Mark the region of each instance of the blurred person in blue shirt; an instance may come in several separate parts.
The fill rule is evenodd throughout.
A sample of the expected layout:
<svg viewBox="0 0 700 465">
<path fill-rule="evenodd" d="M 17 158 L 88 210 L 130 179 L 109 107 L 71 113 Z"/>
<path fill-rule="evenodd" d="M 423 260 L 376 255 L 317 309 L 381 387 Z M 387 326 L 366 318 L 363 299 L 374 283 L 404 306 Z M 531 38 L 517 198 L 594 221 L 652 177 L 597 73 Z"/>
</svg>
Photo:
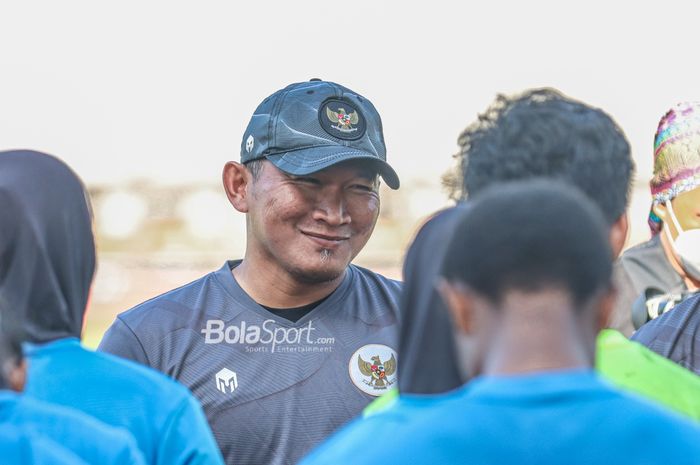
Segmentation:
<svg viewBox="0 0 700 465">
<path fill-rule="evenodd" d="M 81 346 L 80 339 L 85 312 L 96 263 L 90 204 L 82 182 L 66 165 L 55 157 L 34 151 L 20 150 L 0 152 L 0 274 L 0 301 L 5 312 L 21 321 L 28 367 L 26 396 L 77 409 L 111 425 L 126 428 L 134 437 L 148 464 L 221 464 L 222 459 L 200 406 L 185 387 L 152 370 L 108 354 L 96 353 Z"/>
<path fill-rule="evenodd" d="M 0 299 L 0 388 L 0 455 L 2 463 L 13 464 L 109 464 L 118 465 L 127 464 L 140 465 L 145 463 L 133 437 L 126 430 L 107 425 L 79 411 L 46 403 L 20 394 L 26 378 L 26 365 L 23 361 L 18 336 L 19 327 L 2 317 L 5 312 Z"/>
<path fill-rule="evenodd" d="M 541 180 L 503 184 L 480 193 L 459 217 L 443 263 L 440 290 L 452 315 L 459 345 L 469 347 L 461 364 L 463 375 L 473 377 L 469 384 L 442 396 L 401 396 L 402 408 L 390 409 L 365 419 L 361 428 L 347 427 L 310 455 L 302 464 L 375 462 L 384 464 L 487 463 L 556 464 L 625 463 L 636 464 L 697 463 L 700 452 L 697 427 L 638 398 L 620 392 L 598 378 L 593 369 L 596 336 L 613 309 L 612 258 L 607 225 L 599 210 L 582 193 L 559 183 Z"/>
</svg>

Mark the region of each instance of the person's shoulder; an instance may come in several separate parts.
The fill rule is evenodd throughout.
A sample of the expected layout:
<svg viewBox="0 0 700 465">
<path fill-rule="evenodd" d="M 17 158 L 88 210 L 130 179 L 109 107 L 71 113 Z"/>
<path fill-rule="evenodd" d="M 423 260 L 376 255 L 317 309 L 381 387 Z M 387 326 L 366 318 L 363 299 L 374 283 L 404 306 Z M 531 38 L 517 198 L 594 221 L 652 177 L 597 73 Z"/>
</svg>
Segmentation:
<svg viewBox="0 0 700 465">
<path fill-rule="evenodd" d="M 640 269 L 646 270 L 652 267 L 667 263 L 661 242 L 659 236 L 655 236 L 646 241 L 633 246 L 624 251 L 616 262 L 616 267 L 624 269 L 627 272 L 633 274 Z"/>
<path fill-rule="evenodd" d="M 413 242 L 437 235 L 441 236 L 446 233 L 450 233 L 457 223 L 460 218 L 469 210 L 468 204 L 464 203 L 458 205 L 440 210 L 428 217 L 419 227 Z"/>
<path fill-rule="evenodd" d="M 421 410 L 431 408 L 435 402 L 419 399 L 413 399 L 414 396 L 400 396 L 391 407 L 377 412 L 369 416 L 357 418 L 335 433 L 301 461 L 299 465 L 311 465 L 331 463 L 354 463 L 359 456 L 365 457 L 367 453 L 362 451 L 367 448 L 367 444 L 389 444 L 405 428 L 413 421 Z"/>
<path fill-rule="evenodd" d="M 648 434 L 652 424 L 655 431 L 664 431 L 664 436 L 678 439 L 682 442 L 687 442 L 687 438 L 693 438 L 694 450 L 700 450 L 700 444 L 697 440 L 700 435 L 700 425 L 677 413 L 662 407 L 656 403 L 633 393 L 623 391 L 610 387 L 612 394 L 617 402 L 619 411 L 625 411 L 625 418 L 619 420 L 625 424 L 628 433 L 633 433 L 636 428 L 641 436 Z M 671 448 L 672 443 L 666 445 Z"/>
<path fill-rule="evenodd" d="M 656 340 L 662 327 L 662 323 L 660 321 L 660 317 L 651 320 L 644 324 L 638 329 L 633 333 L 630 339 L 646 346 L 650 346 L 651 343 Z"/>
<path fill-rule="evenodd" d="M 621 257 L 628 259 L 632 258 L 637 257 L 646 253 L 653 252 L 657 250 L 661 247 L 659 235 L 654 237 L 630 247 L 626 250 L 624 252 Z"/>
<path fill-rule="evenodd" d="M 50 346 L 43 350 L 39 349 L 34 352 L 38 357 L 44 354 L 53 358 L 54 363 L 61 363 L 57 366 L 64 367 L 68 364 L 78 366 L 86 373 L 91 375 L 82 382 L 85 388 L 93 392 L 115 392 L 115 396 L 122 398 L 132 396 L 134 400 L 146 402 L 150 399 L 159 399 L 158 403 L 150 406 L 158 405 L 165 409 L 175 409 L 188 401 L 191 395 L 187 388 L 162 373 L 140 363 L 110 353 L 88 349 L 78 343 L 68 351 L 61 351 L 57 354 L 52 355 Z M 72 375 L 67 379 L 75 379 Z"/>
<path fill-rule="evenodd" d="M 139 363 L 105 352 L 96 352 L 83 348 L 85 358 L 89 357 L 92 361 L 88 362 L 95 376 L 102 376 L 102 380 L 109 383 L 116 383 L 115 388 L 121 387 L 127 389 L 149 393 L 149 398 L 159 398 L 165 404 L 171 406 L 178 405 L 188 400 L 191 394 L 184 386 L 160 372 Z"/>
<path fill-rule="evenodd" d="M 646 323 L 638 329 L 631 339 L 649 346 L 650 342 L 660 338 L 669 342 L 673 340 L 677 341 L 680 338 L 695 337 L 698 333 L 700 329 L 700 314 L 697 310 L 700 303 L 700 294 L 696 294 L 689 297 L 669 311 Z"/>
<path fill-rule="evenodd" d="M 70 425 L 72 431 L 82 436 L 82 432 L 89 431 L 96 441 L 107 441 L 106 445 L 126 444 L 130 446 L 134 443 L 131 435 L 125 430 L 105 423 L 87 414 L 69 407 L 46 402 L 39 400 L 27 395 L 20 395 L 17 399 L 17 411 L 26 418 L 31 418 L 32 421 L 46 425 L 52 422 L 59 423 L 63 425 Z M 66 437 L 65 439 L 76 439 Z M 67 430 L 62 427 L 62 431 Z"/>
<path fill-rule="evenodd" d="M 368 323 L 376 322 L 378 320 L 391 321 L 395 322 L 399 311 L 399 302 L 403 284 L 396 280 L 388 278 L 380 274 L 365 268 L 352 264 L 347 268 L 351 274 L 348 286 L 344 293 L 343 303 L 349 305 L 355 309 L 358 318 Z"/>
<path fill-rule="evenodd" d="M 161 321 L 162 314 L 168 314 L 168 322 L 175 316 L 180 314 L 189 317 L 197 304 L 213 286 L 218 287 L 217 274 L 222 271 L 217 269 L 193 281 L 149 299 L 119 314 L 118 318 L 131 327 L 136 327 L 145 321 Z"/>
<path fill-rule="evenodd" d="M 601 380 L 598 395 L 578 407 L 581 419 L 588 418 L 591 423 L 595 422 L 596 426 L 590 426 L 589 435 L 602 449 L 610 448 L 610 459 L 612 463 L 623 459 L 625 463 L 663 463 L 686 464 L 697 463 L 697 458 L 700 451 L 700 443 L 697 439 L 700 434 L 700 425 L 650 400 L 641 397 L 636 394 L 618 389 Z"/>
<path fill-rule="evenodd" d="M 299 465 L 310 465 L 332 463 L 353 463 L 353 457 L 369 443 L 386 440 L 387 427 L 384 415 L 380 414 L 370 418 L 357 418 L 335 433 L 301 461 Z"/>
<path fill-rule="evenodd" d="M 409 433 L 416 430 L 426 432 L 434 431 L 441 426 L 432 427 L 431 417 L 443 418 L 436 421 L 444 423 L 446 418 L 454 417 L 455 410 L 451 410 L 447 417 L 440 413 L 447 409 L 454 409 L 452 403 L 458 400 L 463 394 L 461 388 L 448 393 L 436 395 L 400 395 L 391 406 L 368 416 L 357 418 L 331 436 L 303 460 L 299 465 L 311 465 L 333 463 L 358 463 L 359 458 L 367 458 L 373 454 L 367 450 L 367 444 L 380 444 L 384 449 L 402 437 L 404 433 Z"/>
<path fill-rule="evenodd" d="M 385 288 L 391 292 L 395 292 L 397 293 L 401 291 L 402 283 L 398 280 L 387 277 L 377 272 L 361 266 L 353 264 L 351 264 L 348 269 L 354 274 L 353 278 L 356 286 L 361 283 L 366 285 Z"/>
<path fill-rule="evenodd" d="M 642 344 L 658 354 L 668 358 L 686 368 L 696 373 L 700 373 L 700 349 L 695 342 L 700 336 L 700 312 L 697 308 L 700 304 L 700 294 L 696 294 L 662 315 L 646 323 L 633 334 L 631 339 Z"/>
</svg>

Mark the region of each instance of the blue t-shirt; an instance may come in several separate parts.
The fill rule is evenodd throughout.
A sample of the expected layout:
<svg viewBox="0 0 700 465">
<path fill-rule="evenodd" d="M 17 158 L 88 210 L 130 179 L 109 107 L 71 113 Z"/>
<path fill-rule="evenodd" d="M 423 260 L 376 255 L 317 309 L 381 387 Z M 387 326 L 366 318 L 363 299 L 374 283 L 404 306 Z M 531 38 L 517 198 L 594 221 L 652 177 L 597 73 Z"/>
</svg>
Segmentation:
<svg viewBox="0 0 700 465">
<path fill-rule="evenodd" d="M 58 443 L 25 428 L 9 424 L 0 423 L 0 456 L 3 464 L 20 465 L 89 465 L 89 463 L 81 459 L 76 455 L 62 446 Z"/>
<path fill-rule="evenodd" d="M 530 374 L 516 376 L 480 377 L 461 388 L 445 395 L 429 396 L 405 395 L 392 408 L 362 420 L 357 420 L 336 434 L 304 460 L 300 465 L 373 463 L 390 464 L 450 464 L 454 463 L 544 465 L 555 464 L 580 465 L 601 464 L 700 464 L 700 430 L 696 425 L 634 397 L 618 391 L 599 379 L 592 371 L 582 370 Z"/>
<path fill-rule="evenodd" d="M 397 375 L 396 349 L 399 283 L 357 266 L 349 266 L 341 283 L 324 301 L 297 321 L 292 322 L 261 307 L 238 284 L 231 271 L 237 262 L 227 262 L 221 269 L 182 287 L 150 300 L 120 315 L 103 338 L 99 349 L 141 362 L 167 374 L 189 387 L 201 402 L 227 463 L 239 465 L 274 465 L 293 464 L 340 426 L 358 414 L 374 398 L 396 385 Z"/>
<path fill-rule="evenodd" d="M 108 424 L 125 428 L 132 433 L 147 462 L 151 464 L 171 465 L 186 464 L 221 464 L 222 459 L 200 406 L 187 389 L 157 372 L 123 359 L 83 348 L 77 339 L 67 338 L 43 345 L 27 345 L 25 351 L 28 361 L 28 380 L 25 390 L 26 395 L 45 401 L 74 408 L 90 415 Z"/>
<path fill-rule="evenodd" d="M 59 444 L 73 454 L 87 463 L 120 465 L 125 464 L 146 464 L 133 437 L 125 430 L 107 425 L 83 413 L 67 408 L 50 404 L 5 390 L 0 390 L 0 425 L 17 428 L 20 432 L 37 435 Z M 12 463 L 4 455 L 0 455 L 1 463 Z"/>
</svg>

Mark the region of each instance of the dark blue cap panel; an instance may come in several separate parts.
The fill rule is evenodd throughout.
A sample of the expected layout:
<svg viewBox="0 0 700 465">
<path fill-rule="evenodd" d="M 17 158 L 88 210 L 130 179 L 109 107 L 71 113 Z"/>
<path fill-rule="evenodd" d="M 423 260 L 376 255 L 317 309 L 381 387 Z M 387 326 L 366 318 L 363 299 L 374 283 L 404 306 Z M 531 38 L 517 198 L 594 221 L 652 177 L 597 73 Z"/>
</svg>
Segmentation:
<svg viewBox="0 0 700 465">
<path fill-rule="evenodd" d="M 329 166 L 344 160 L 343 156 L 333 157 L 334 162 L 326 158 L 329 151 L 337 154 L 362 152 L 365 156 L 372 157 L 382 161 L 386 161 L 386 150 L 383 137 L 381 120 L 376 110 L 369 100 L 338 84 L 322 81 L 310 81 L 291 85 L 273 94 L 258 106 L 243 136 L 241 144 L 241 162 L 246 162 L 260 158 L 283 154 L 285 159 L 295 164 L 310 165 L 306 167 L 300 165 L 300 169 L 312 170 L 321 165 Z M 396 182 L 388 182 L 389 186 L 398 184 L 398 176 L 389 168 Z M 299 160 L 290 160 L 297 156 Z"/>
<path fill-rule="evenodd" d="M 345 140 L 355 140 L 360 138 L 365 134 L 366 126 L 366 119 L 359 109 L 355 108 L 353 104 L 347 101 L 336 99 L 330 99 L 322 103 L 318 116 L 321 127 L 330 135 Z"/>
</svg>

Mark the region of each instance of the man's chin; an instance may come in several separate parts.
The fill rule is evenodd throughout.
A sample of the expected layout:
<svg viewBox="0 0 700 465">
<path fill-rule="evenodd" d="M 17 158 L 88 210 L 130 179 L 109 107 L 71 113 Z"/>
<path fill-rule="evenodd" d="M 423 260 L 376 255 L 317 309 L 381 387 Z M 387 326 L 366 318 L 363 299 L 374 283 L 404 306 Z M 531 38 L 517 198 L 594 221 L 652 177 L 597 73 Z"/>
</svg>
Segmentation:
<svg viewBox="0 0 700 465">
<path fill-rule="evenodd" d="M 287 270 L 297 280 L 306 284 L 318 284 L 327 283 L 335 280 L 342 276 L 350 262 L 339 262 L 339 260 L 331 258 L 324 263 L 313 264 L 315 266 L 298 266 Z"/>
</svg>

